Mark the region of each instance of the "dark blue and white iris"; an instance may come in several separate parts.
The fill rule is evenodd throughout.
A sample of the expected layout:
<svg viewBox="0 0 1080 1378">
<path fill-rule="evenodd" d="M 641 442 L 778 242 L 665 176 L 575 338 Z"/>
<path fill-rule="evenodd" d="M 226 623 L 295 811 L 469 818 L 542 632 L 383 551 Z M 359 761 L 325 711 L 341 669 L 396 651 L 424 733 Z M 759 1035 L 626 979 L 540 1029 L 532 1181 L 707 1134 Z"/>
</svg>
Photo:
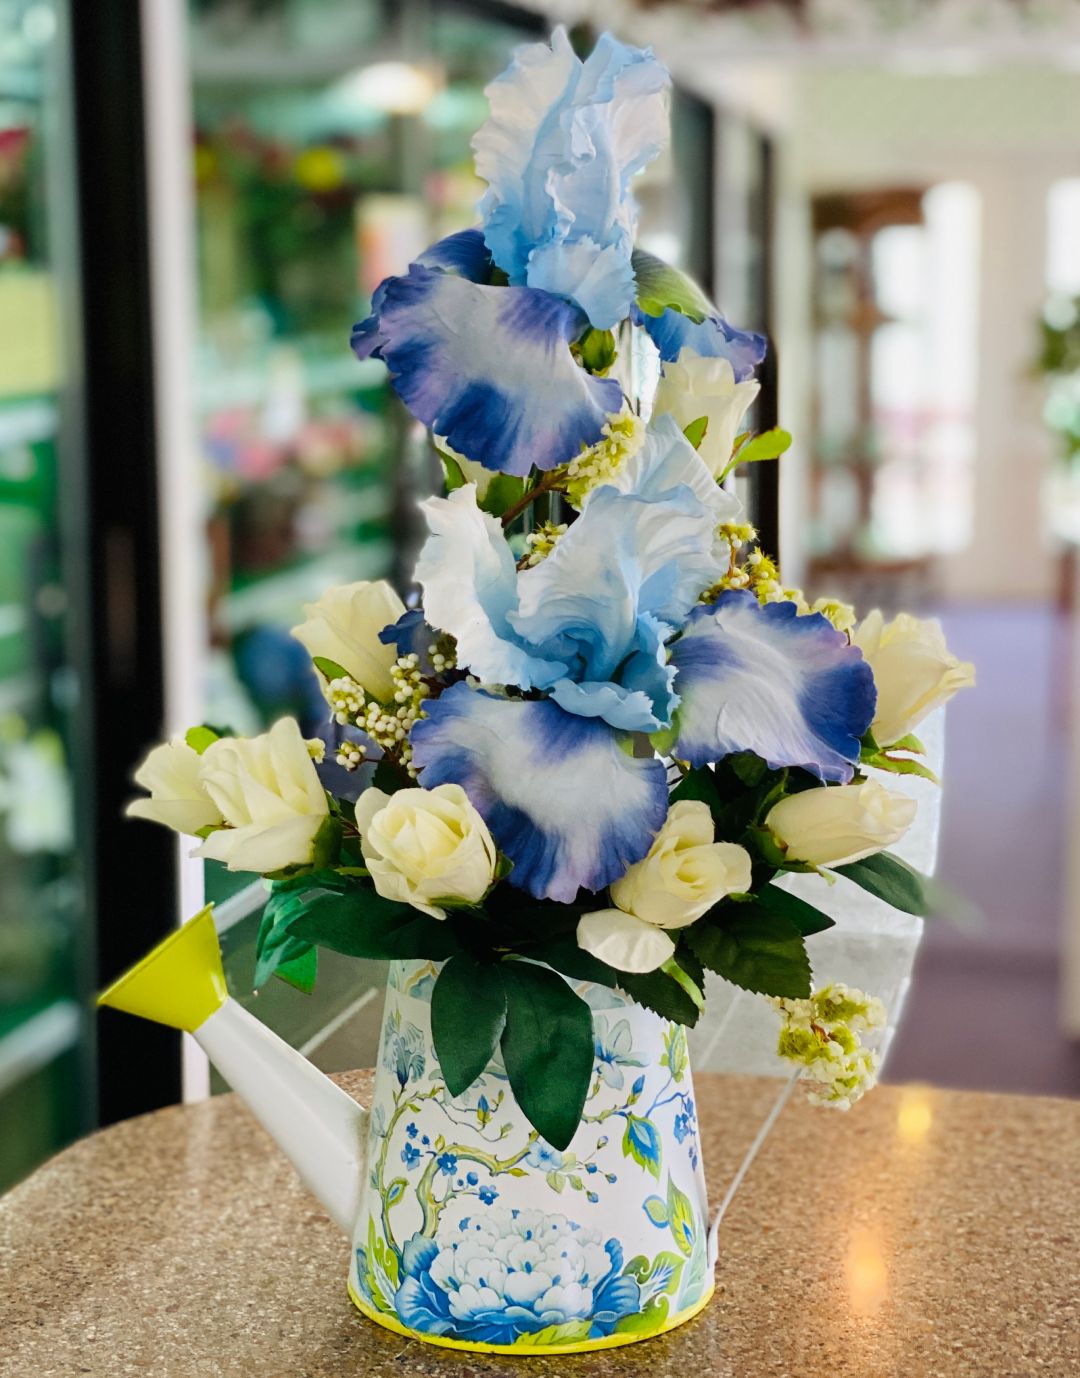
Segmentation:
<svg viewBox="0 0 1080 1378">
<path fill-rule="evenodd" d="M 738 751 L 752 751 L 773 767 L 798 766 L 826 781 L 849 782 L 859 756 L 860 740 L 872 722 L 877 693 L 872 672 L 859 651 L 820 614 L 800 616 L 794 602 L 761 604 L 747 590 L 723 593 L 712 606 L 696 607 L 670 653 L 680 701 L 675 720 L 675 755 L 693 765 L 702 765 Z"/>
<path fill-rule="evenodd" d="M 452 271 L 415 263 L 406 276 L 389 278 L 378 288 L 371 317 L 355 329 L 352 343 L 358 357 L 380 357 L 387 363 L 395 389 L 415 417 L 444 437 L 452 448 L 491 469 L 524 476 L 534 467 L 546 470 L 567 461 L 600 438 L 608 413 L 619 410 L 623 398 L 617 380 L 594 377 L 578 366 L 569 348 L 586 326 L 579 308 L 548 293 L 525 287 L 497 287 L 474 283 Z"/>
</svg>

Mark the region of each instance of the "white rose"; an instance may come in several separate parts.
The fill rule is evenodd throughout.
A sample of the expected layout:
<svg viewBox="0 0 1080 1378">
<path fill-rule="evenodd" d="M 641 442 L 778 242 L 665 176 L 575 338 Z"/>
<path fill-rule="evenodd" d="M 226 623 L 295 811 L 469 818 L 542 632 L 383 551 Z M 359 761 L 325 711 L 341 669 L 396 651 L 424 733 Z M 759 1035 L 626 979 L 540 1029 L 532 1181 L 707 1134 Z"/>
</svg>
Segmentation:
<svg viewBox="0 0 1080 1378">
<path fill-rule="evenodd" d="M 947 648 L 940 623 L 936 619 L 924 620 L 902 613 L 887 624 L 878 609 L 868 615 L 853 633 L 853 641 L 862 651 L 873 672 L 877 691 L 876 711 L 871 731 L 881 746 L 888 746 L 912 732 L 929 713 L 946 702 L 959 689 L 974 686 L 975 680 L 974 665 L 958 660 Z"/>
<path fill-rule="evenodd" d="M 783 799 L 770 810 L 764 822 L 786 851 L 788 859 L 818 866 L 837 866 L 847 864 L 884 850 L 900 840 L 912 823 L 917 809 L 916 802 L 906 796 L 892 793 L 873 779 L 857 784 L 812 788 Z"/>
<path fill-rule="evenodd" d="M 707 417 L 707 428 L 698 452 L 713 475 L 718 476 L 731 459 L 735 441 L 745 414 L 761 388 L 754 379 L 736 383 L 731 363 L 726 359 L 700 357 L 693 350 L 683 349 L 677 362 L 666 363 L 655 397 L 652 414 L 654 418 L 669 412 L 683 429 L 702 416 Z"/>
<path fill-rule="evenodd" d="M 223 820 L 220 810 L 208 794 L 200 777 L 202 758 L 180 735 L 151 750 L 134 774 L 135 781 L 150 793 L 151 798 L 133 800 L 127 806 L 125 814 L 163 824 L 181 833 L 196 835 L 202 828 L 219 826 Z"/>
<path fill-rule="evenodd" d="M 328 589 L 317 602 L 304 605 L 306 621 L 290 633 L 303 644 L 312 657 L 322 657 L 338 664 L 371 695 L 383 702 L 392 700 L 395 687 L 389 673 L 398 657 L 397 646 L 379 641 L 379 633 L 404 613 L 406 607 L 387 581 L 360 581 Z"/>
<path fill-rule="evenodd" d="M 609 888 L 615 907 L 582 915 L 576 935 L 580 947 L 620 970 L 640 972 L 655 970 L 673 955 L 676 944 L 666 931 L 689 925 L 729 894 L 747 891 L 751 883 L 751 860 L 745 849 L 736 844 L 714 841 L 714 822 L 707 805 L 699 801 L 680 801 L 671 806 L 666 820 L 645 858 L 628 869 L 624 876 Z"/>
<path fill-rule="evenodd" d="M 312 861 L 314 839 L 329 815 L 328 802 L 307 746 L 294 719 L 281 719 L 267 733 L 251 738 L 223 738 L 211 744 L 201 758 L 200 780 L 229 826 L 210 835 L 195 854 L 225 862 L 231 871 L 271 872 Z"/>
<path fill-rule="evenodd" d="M 455 901 L 475 903 L 482 899 L 494 879 L 498 853 L 485 822 L 458 784 L 443 784 L 431 789 L 407 788 L 390 795 L 372 787 L 363 793 L 356 804 L 356 821 L 361 837 L 361 848 L 377 892 L 386 898 L 404 902 L 440 920 L 446 917 L 444 905 Z"/>
</svg>

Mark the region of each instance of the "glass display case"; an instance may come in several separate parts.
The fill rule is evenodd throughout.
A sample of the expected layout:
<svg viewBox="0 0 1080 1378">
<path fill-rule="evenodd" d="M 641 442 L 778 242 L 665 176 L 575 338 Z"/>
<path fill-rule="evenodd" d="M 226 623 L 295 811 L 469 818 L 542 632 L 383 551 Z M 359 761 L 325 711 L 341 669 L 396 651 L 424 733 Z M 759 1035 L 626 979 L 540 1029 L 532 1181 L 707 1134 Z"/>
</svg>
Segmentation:
<svg viewBox="0 0 1080 1378">
<path fill-rule="evenodd" d="M 74 439 L 68 427 L 60 278 L 73 253 L 68 166 L 62 140 L 64 57 L 54 6 L 4 0 L 0 4 L 0 1190 L 90 1122 L 93 1089 L 85 1040 L 84 995 L 88 978 L 87 879 L 74 801 L 72 760 L 79 752 L 74 709 L 78 685 L 70 654 L 69 566 L 65 559 L 61 493 Z"/>
</svg>

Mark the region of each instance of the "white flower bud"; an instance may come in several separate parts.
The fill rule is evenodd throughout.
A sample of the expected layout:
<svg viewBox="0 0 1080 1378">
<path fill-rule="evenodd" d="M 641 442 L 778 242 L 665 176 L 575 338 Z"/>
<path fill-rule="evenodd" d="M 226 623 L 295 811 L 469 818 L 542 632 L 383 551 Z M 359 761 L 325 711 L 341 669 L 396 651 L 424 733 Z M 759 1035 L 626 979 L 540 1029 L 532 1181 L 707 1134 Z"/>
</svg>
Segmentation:
<svg viewBox="0 0 1080 1378">
<path fill-rule="evenodd" d="M 881 851 L 900 840 L 913 821 L 917 807 L 915 801 L 903 795 L 892 793 L 876 781 L 869 780 L 856 784 L 812 788 L 783 799 L 772 808 L 764 821 L 786 851 L 787 859 L 817 866 L 837 866 L 850 863 Z"/>
<path fill-rule="evenodd" d="M 292 629 L 292 635 L 301 642 L 312 656 L 324 658 L 340 666 L 368 693 L 381 700 L 389 699 L 396 689 L 391 673 L 398 657 L 397 646 L 379 642 L 379 633 L 403 614 L 405 605 L 386 581 L 360 582 L 328 589 L 317 602 L 305 605 L 306 622 Z"/>
<path fill-rule="evenodd" d="M 583 915 L 577 930 L 578 944 L 593 955 L 624 971 L 653 971 L 674 953 L 674 942 L 663 930 L 680 928 L 692 923 L 727 895 L 749 890 L 751 879 L 751 859 L 745 849 L 736 844 L 714 841 L 714 824 L 708 806 L 699 801 L 680 801 L 671 806 L 666 820 L 645 858 L 628 869 L 624 876 L 609 888 L 616 907 Z"/>
<path fill-rule="evenodd" d="M 684 347 L 677 362 L 666 363 L 654 399 L 653 418 L 669 412 L 682 430 L 703 416 L 707 417 L 707 429 L 697 451 L 713 476 L 718 476 L 730 461 L 741 422 L 760 389 L 760 384 L 752 380 L 736 383 L 731 363 L 726 359 L 700 357 L 692 350 Z"/>
<path fill-rule="evenodd" d="M 852 638 L 871 667 L 877 689 L 877 705 L 871 729 L 879 745 L 888 746 L 912 732 L 933 710 L 942 705 L 960 689 L 973 686 L 975 682 L 974 665 L 960 661 L 948 651 L 940 623 L 936 620 L 922 620 L 902 613 L 886 625 L 881 611 L 874 610 L 861 622 Z"/>
</svg>

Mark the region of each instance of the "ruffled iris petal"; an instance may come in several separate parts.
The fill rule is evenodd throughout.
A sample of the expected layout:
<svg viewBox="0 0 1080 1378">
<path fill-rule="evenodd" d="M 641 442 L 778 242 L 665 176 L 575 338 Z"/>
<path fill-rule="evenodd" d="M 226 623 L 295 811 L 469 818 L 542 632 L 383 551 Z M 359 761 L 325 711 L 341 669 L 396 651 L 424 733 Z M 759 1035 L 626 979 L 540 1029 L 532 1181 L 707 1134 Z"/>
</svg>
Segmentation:
<svg viewBox="0 0 1080 1378">
<path fill-rule="evenodd" d="M 597 891 L 621 876 L 629 866 L 644 856 L 668 812 L 665 767 L 658 759 L 635 758 L 622 749 L 618 735 L 603 722 L 566 713 L 552 701 L 505 700 L 459 682 L 427 706 L 427 716 L 411 729 L 413 760 L 424 788 L 451 781 L 462 785 L 501 849 L 515 865 L 509 881 L 535 897 L 571 902 L 580 888 Z"/>
<path fill-rule="evenodd" d="M 718 313 L 708 316 L 699 324 L 681 312 L 669 308 L 656 317 L 635 309 L 635 321 L 644 327 L 655 343 L 664 362 L 677 360 L 682 350 L 688 348 L 700 356 L 725 358 L 731 363 L 736 383 L 749 378 L 764 358 L 767 350 L 767 338 L 759 333 L 739 330 L 732 326 Z"/>
<path fill-rule="evenodd" d="M 444 437 L 452 448 L 491 469 L 523 476 L 534 466 L 545 470 L 567 461 L 599 439 L 608 415 L 622 404 L 618 381 L 593 377 L 577 366 L 568 346 L 584 330 L 584 318 L 576 307 L 533 288 L 479 286 L 459 276 L 413 264 L 408 276 L 387 279 L 376 292 L 376 314 L 354 331 L 353 348 L 362 358 L 373 353 L 387 361 L 395 389 L 415 417 Z"/>
<path fill-rule="evenodd" d="M 773 767 L 799 766 L 828 781 L 850 781 L 860 750 L 860 740 L 872 721 L 876 696 L 872 672 L 859 651 L 820 614 L 798 616 L 795 603 L 785 602 L 762 605 L 746 590 L 723 593 L 714 606 L 696 608 L 671 652 L 680 704 L 676 714 L 675 755 L 697 766 L 734 752 L 751 750 Z"/>
<path fill-rule="evenodd" d="M 598 328 L 609 328 L 628 314 L 635 291 L 629 262 L 638 209 L 628 189 L 632 177 L 657 155 L 667 141 L 667 72 L 649 51 L 626 46 L 605 33 L 583 64 L 575 55 L 563 27 L 554 32 L 550 46 L 539 44 L 519 48 L 509 68 L 486 89 L 492 114 L 473 139 L 478 174 L 490 184 L 480 206 L 487 244 L 512 283 L 544 287 L 576 301 Z"/>
<path fill-rule="evenodd" d="M 523 689 L 548 687 L 568 671 L 565 663 L 529 649 L 509 622 L 518 605 L 516 562 L 498 521 L 477 507 L 474 485 L 464 485 L 446 498 L 429 498 L 423 505 L 431 533 L 418 559 L 414 576 L 423 589 L 425 615 L 432 625 L 456 638 L 458 663 L 488 683 L 512 685 Z"/>
</svg>

